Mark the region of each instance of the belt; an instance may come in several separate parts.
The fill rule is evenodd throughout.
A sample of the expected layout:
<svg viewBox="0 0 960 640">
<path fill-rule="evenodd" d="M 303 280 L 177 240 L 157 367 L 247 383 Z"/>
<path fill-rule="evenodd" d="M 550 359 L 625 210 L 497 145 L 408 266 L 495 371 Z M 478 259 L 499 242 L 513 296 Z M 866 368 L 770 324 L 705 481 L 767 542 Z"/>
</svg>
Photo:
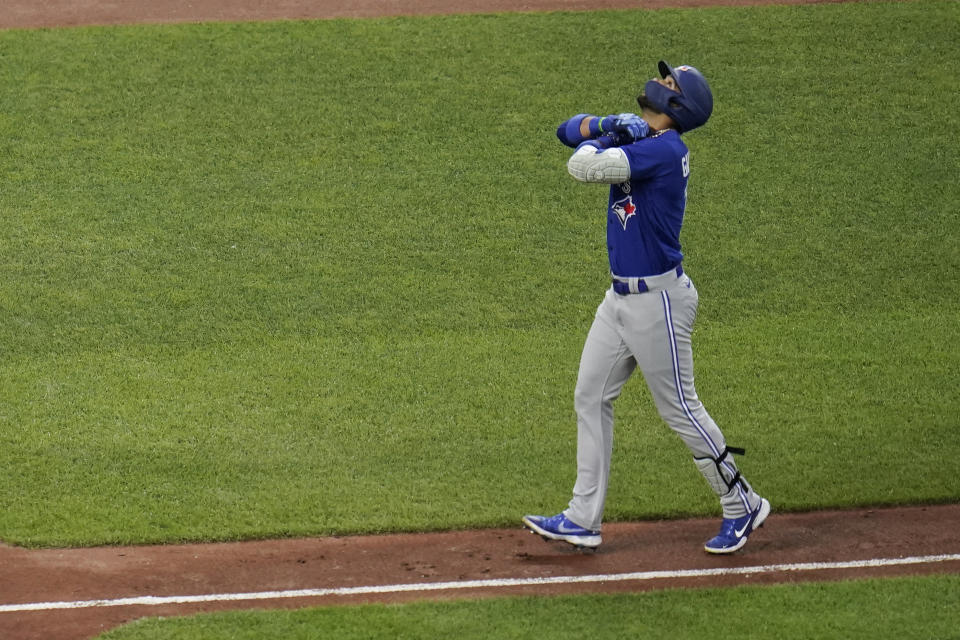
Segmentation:
<svg viewBox="0 0 960 640">
<path fill-rule="evenodd" d="M 655 289 L 662 289 L 668 286 L 684 273 L 681 265 L 677 265 L 675 268 L 659 275 L 643 277 L 622 277 L 613 275 L 613 288 L 614 292 L 620 295 L 624 295 L 642 293 Z"/>
</svg>

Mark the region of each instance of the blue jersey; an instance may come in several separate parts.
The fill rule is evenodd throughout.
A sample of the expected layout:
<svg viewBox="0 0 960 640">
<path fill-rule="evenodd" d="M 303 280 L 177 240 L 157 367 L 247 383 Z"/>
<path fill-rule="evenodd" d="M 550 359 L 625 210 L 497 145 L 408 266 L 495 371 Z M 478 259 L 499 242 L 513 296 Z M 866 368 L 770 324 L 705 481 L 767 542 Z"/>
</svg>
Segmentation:
<svg viewBox="0 0 960 640">
<path fill-rule="evenodd" d="M 629 161 L 631 179 L 626 182 L 611 185 L 608 208 L 607 243 L 611 270 L 614 275 L 624 277 L 643 277 L 665 273 L 680 264 L 683 258 L 679 238 L 685 209 L 687 184 L 690 171 L 689 152 L 676 130 L 670 129 L 621 147 Z"/>
</svg>

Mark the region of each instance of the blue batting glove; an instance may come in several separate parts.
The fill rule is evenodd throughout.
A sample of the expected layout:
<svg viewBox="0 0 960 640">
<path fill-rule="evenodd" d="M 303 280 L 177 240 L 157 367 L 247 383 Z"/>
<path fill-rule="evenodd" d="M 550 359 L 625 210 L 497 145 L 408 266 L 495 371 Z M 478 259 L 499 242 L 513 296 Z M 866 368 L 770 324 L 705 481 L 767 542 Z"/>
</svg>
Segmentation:
<svg viewBox="0 0 960 640">
<path fill-rule="evenodd" d="M 648 123 L 637 115 L 630 113 L 626 113 L 618 115 L 612 125 L 612 130 L 617 136 L 621 144 L 626 144 L 646 137 L 649 133 L 650 129 Z"/>
</svg>

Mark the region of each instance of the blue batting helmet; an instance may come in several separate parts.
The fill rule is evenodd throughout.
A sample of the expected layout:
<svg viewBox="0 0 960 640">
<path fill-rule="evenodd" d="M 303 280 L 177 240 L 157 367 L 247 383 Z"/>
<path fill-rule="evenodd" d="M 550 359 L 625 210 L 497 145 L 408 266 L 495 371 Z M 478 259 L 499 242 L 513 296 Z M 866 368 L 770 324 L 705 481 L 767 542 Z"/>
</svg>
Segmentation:
<svg viewBox="0 0 960 640">
<path fill-rule="evenodd" d="M 675 122 L 680 132 L 686 132 L 704 124 L 711 115 L 713 107 L 713 99 L 711 90 L 705 78 L 696 68 L 685 65 L 674 68 L 662 60 L 658 64 L 659 72 L 663 78 L 670 76 L 674 78 L 680 91 L 673 91 L 653 80 L 647 82 L 644 88 L 644 92 L 648 100 Z"/>
</svg>

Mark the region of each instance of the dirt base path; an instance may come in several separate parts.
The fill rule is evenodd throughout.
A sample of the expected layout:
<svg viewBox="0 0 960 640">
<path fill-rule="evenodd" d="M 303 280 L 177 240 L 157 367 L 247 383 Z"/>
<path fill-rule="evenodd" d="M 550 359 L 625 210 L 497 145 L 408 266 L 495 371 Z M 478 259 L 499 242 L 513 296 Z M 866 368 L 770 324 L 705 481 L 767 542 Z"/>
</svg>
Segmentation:
<svg viewBox="0 0 960 640">
<path fill-rule="evenodd" d="M 845 0 L 348 0 L 156 0 L 146 1 L 120 0 L 3 0 L 0 16 L 0 28 L 22 28 L 117 24 L 336 18 L 467 13 L 521 12 L 563 10 L 588 10 L 600 7 L 608 9 L 691 7 L 717 5 L 799 4 L 837 2 Z"/>
<path fill-rule="evenodd" d="M 201 545 L 176 545 L 33 551 L 0 546 L 0 636 L 6 640 L 48 640 L 88 638 L 119 625 L 145 616 L 173 616 L 228 609 L 267 608 L 517 595 L 625 591 L 904 575 L 960 572 L 960 505 L 934 506 L 771 515 L 740 552 L 730 556 L 714 556 L 704 553 L 701 545 L 717 531 L 718 519 L 647 522 L 609 525 L 604 531 L 604 543 L 597 552 L 580 552 L 563 543 L 547 542 L 521 528 L 422 534 L 287 540 Z"/>
</svg>

